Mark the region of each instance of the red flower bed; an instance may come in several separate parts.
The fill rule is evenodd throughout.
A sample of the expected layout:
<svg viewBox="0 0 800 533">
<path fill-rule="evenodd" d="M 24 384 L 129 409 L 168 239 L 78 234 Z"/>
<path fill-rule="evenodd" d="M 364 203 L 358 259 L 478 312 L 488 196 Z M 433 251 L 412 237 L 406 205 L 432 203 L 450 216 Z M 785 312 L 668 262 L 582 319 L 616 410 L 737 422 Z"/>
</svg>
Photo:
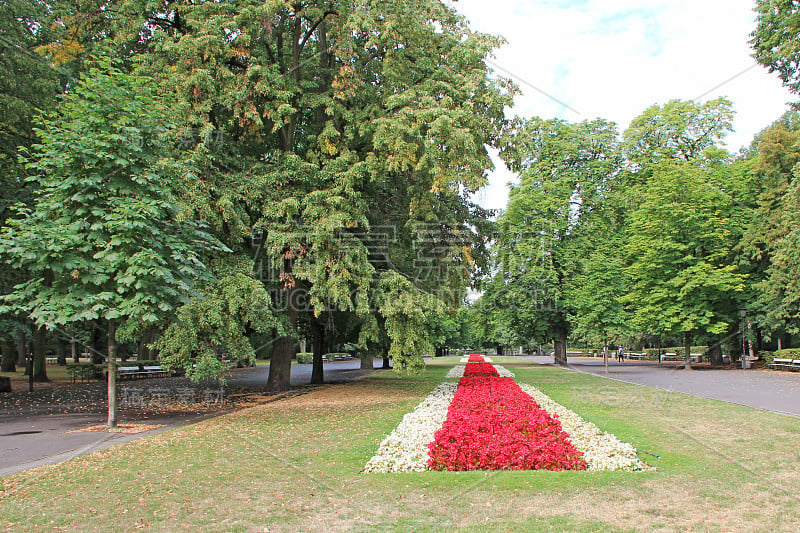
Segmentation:
<svg viewBox="0 0 800 533">
<path fill-rule="evenodd" d="M 443 427 L 435 435 L 435 439 L 429 446 L 429 467 L 435 470 L 490 470 L 507 469 L 512 470 L 535 469 L 560 470 L 570 469 L 581 470 L 586 469 L 586 464 L 581 453 L 570 443 L 558 420 L 543 410 L 509 378 L 465 375 L 460 382 Z"/>
<path fill-rule="evenodd" d="M 488 376 L 499 377 L 498 373 L 491 363 L 479 362 L 468 362 L 465 367 L 464 377 Z"/>
<path fill-rule="evenodd" d="M 484 358 L 479 354 L 470 354 L 468 360 L 468 362 L 472 363 L 473 362 L 484 362 Z"/>
</svg>

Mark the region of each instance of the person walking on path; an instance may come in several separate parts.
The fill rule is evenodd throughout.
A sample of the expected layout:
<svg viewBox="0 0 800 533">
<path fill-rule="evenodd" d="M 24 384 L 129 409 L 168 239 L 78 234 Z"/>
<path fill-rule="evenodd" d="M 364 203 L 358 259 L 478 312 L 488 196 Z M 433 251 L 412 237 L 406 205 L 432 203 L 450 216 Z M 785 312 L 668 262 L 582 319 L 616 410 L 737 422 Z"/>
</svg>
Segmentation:
<svg viewBox="0 0 800 533">
<path fill-rule="evenodd" d="M 624 360 L 624 350 L 622 346 L 621 345 L 618 349 L 618 362 L 622 363 Z"/>
</svg>

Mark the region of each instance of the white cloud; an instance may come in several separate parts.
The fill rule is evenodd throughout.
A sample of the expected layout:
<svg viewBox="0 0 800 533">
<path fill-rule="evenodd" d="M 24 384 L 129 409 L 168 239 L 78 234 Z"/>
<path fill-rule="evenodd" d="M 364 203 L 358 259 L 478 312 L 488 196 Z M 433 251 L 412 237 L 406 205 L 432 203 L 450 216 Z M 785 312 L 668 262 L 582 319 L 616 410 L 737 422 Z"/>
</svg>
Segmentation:
<svg viewBox="0 0 800 533">
<path fill-rule="evenodd" d="M 523 92 L 516 100 L 512 113 L 522 116 L 557 117 L 573 121 L 602 117 L 616 122 L 622 129 L 648 106 L 673 99 L 714 98 L 724 95 L 733 101 L 737 115 L 734 125 L 735 131 L 728 139 L 728 146 L 733 152 L 750 143 L 754 135 L 786 111 L 786 103 L 798 99 L 782 87 L 776 76 L 755 65 L 748 42 L 750 32 L 755 28 L 754 2 L 749 0 L 542 0 L 533 2 L 521 0 L 460 0 L 452 5 L 466 16 L 475 30 L 504 36 L 509 42 L 497 51 L 496 64 L 514 74 Z M 514 179 L 497 161 L 488 189 L 476 196 L 483 206 L 494 208 L 504 207 L 507 200 L 504 184 Z M 532 85 L 554 97 L 550 99 L 526 85 Z"/>
</svg>

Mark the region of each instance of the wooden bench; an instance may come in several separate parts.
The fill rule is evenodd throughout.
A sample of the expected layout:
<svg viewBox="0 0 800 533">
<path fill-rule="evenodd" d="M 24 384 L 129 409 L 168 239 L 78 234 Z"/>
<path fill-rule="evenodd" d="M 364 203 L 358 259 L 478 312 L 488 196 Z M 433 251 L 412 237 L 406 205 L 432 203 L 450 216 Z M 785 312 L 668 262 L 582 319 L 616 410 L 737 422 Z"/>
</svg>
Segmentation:
<svg viewBox="0 0 800 533">
<path fill-rule="evenodd" d="M 626 353 L 625 356 L 629 359 L 644 360 L 646 355 L 645 353 L 640 353 L 633 352 L 629 353 Z"/>
<path fill-rule="evenodd" d="M 665 353 L 660 355 L 660 361 L 678 361 L 682 359 L 678 357 L 676 353 Z"/>
<path fill-rule="evenodd" d="M 51 355 L 47 355 L 49 356 L 46 356 L 46 360 L 47 364 L 57 364 L 58 362 L 58 356 Z"/>
</svg>

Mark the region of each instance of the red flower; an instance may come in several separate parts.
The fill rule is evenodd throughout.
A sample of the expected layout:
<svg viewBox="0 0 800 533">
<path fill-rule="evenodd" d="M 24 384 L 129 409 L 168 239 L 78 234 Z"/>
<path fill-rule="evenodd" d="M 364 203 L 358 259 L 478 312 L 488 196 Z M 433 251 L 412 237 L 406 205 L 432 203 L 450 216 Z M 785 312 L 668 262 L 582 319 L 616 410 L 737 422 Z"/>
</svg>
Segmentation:
<svg viewBox="0 0 800 533">
<path fill-rule="evenodd" d="M 544 469 L 550 470 L 587 469 L 583 454 L 572 445 L 557 419 L 546 412 L 510 378 L 499 378 L 492 364 L 480 362 L 469 362 L 460 382 L 443 427 L 435 435 L 434 441 L 429 445 L 429 466 L 436 470 Z"/>
</svg>

